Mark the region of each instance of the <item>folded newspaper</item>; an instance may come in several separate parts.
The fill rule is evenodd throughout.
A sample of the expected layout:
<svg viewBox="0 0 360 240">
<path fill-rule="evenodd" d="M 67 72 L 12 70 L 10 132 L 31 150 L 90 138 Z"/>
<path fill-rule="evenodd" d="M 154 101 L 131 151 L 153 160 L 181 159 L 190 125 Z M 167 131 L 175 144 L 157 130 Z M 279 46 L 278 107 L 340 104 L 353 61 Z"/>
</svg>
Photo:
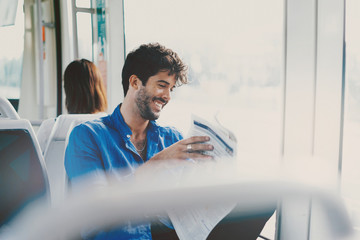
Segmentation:
<svg viewBox="0 0 360 240">
<path fill-rule="evenodd" d="M 205 240 L 215 226 L 235 207 L 236 203 L 225 204 L 218 206 L 208 206 L 205 202 L 203 206 L 172 210 L 168 211 L 168 213 L 176 232 L 180 240 Z M 204 136 L 206 135 L 210 137 L 210 144 L 214 145 L 214 150 L 206 153 L 213 156 L 215 160 L 223 158 L 232 158 L 236 156 L 236 148 L 237 142 L 234 134 L 219 124 L 212 124 L 194 115 L 192 117 L 192 124 L 190 130 L 189 137 L 194 136 Z"/>
</svg>

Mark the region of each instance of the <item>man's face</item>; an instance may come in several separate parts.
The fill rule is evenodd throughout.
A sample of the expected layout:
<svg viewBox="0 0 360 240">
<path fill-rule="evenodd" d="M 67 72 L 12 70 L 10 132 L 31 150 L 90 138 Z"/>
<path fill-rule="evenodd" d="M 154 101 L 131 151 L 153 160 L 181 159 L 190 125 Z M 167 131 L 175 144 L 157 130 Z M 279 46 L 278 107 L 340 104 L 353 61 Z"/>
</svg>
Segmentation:
<svg viewBox="0 0 360 240">
<path fill-rule="evenodd" d="M 171 92 L 174 88 L 176 82 L 175 75 L 168 75 L 169 71 L 161 71 L 155 75 L 150 77 L 147 82 L 145 87 L 141 85 L 136 97 L 136 104 L 140 112 L 141 117 L 147 120 L 155 120 L 159 118 L 162 108 L 170 101 L 171 97 Z"/>
</svg>

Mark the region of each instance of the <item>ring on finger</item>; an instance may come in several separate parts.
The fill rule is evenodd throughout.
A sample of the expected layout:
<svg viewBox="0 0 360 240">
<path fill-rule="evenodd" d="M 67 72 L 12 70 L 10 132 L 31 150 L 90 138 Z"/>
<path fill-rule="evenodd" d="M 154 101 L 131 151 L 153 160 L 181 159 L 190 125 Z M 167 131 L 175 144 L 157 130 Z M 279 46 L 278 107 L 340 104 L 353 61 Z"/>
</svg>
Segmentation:
<svg viewBox="0 0 360 240">
<path fill-rule="evenodd" d="M 192 151 L 192 145 L 190 144 L 188 144 L 187 147 L 186 147 L 188 152 Z"/>
</svg>

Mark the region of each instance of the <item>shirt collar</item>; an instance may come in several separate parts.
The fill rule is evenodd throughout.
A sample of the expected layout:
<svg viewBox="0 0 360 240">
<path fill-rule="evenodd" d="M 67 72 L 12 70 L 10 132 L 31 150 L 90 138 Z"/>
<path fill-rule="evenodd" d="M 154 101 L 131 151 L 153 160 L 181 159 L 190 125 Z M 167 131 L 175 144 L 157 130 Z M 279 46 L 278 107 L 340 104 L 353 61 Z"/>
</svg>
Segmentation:
<svg viewBox="0 0 360 240">
<path fill-rule="evenodd" d="M 127 136 L 132 135 L 132 132 L 128 125 L 126 124 L 124 119 L 120 111 L 121 104 L 119 104 L 115 109 L 111 115 L 110 117 L 111 121 L 111 123 L 114 127 L 114 128 L 118 130 L 120 134 L 124 137 L 129 137 Z M 150 122 L 149 120 L 148 131 L 154 132 L 155 131 L 159 128 L 159 126 L 156 121 L 151 120 Z"/>
</svg>

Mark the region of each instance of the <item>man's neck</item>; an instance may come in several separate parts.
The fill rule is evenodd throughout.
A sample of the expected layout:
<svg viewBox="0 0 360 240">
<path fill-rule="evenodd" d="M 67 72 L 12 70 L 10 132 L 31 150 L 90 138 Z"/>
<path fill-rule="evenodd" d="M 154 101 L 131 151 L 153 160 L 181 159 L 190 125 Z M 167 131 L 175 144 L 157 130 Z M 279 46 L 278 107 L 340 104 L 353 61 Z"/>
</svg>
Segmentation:
<svg viewBox="0 0 360 240">
<path fill-rule="evenodd" d="M 124 101 L 121 106 L 120 108 L 120 112 L 122 115 L 126 124 L 128 125 L 132 132 L 132 139 L 136 140 L 138 139 L 142 139 L 146 137 L 146 129 L 149 123 L 149 120 L 147 120 L 141 117 L 139 113 L 137 112 L 135 107 L 130 105 L 127 101 Z"/>
</svg>

